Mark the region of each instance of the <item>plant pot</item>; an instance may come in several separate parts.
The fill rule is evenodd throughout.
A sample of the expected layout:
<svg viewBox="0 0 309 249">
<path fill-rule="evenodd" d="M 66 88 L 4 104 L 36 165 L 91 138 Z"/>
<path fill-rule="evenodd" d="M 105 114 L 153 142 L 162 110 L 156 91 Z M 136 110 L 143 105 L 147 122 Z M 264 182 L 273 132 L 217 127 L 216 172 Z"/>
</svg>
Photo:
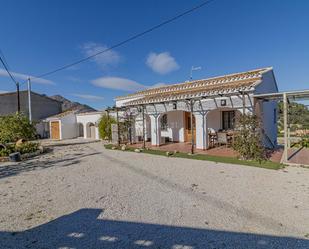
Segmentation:
<svg viewBox="0 0 309 249">
<path fill-rule="evenodd" d="M 21 161 L 21 156 L 20 152 L 15 152 L 10 154 L 9 153 L 9 157 L 10 161 L 14 162 L 18 162 Z"/>
</svg>

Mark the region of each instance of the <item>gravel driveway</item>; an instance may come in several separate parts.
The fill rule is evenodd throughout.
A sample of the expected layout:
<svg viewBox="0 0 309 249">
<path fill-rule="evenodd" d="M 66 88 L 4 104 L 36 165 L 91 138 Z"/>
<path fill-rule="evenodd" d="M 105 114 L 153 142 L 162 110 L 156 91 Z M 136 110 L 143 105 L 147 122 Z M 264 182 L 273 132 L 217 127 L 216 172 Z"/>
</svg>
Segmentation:
<svg viewBox="0 0 309 249">
<path fill-rule="evenodd" d="M 278 171 L 249 167 L 201 161 L 108 150 L 104 149 L 102 143 L 81 143 L 77 140 L 66 144 L 56 143 L 52 152 L 28 161 L 16 164 L 10 163 L 0 164 L 0 248 L 114 248 L 171 248 L 175 249 L 218 248 L 309 248 L 309 169 L 291 167 Z"/>
</svg>

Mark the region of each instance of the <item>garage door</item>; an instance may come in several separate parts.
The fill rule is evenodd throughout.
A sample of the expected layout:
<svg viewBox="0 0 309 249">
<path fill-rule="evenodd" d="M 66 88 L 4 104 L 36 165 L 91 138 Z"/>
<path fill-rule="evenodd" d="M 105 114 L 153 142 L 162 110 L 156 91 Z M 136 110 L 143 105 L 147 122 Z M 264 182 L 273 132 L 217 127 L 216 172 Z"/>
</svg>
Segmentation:
<svg viewBox="0 0 309 249">
<path fill-rule="evenodd" d="M 51 138 L 54 139 L 60 139 L 60 134 L 59 121 L 52 121 L 51 124 Z"/>
</svg>

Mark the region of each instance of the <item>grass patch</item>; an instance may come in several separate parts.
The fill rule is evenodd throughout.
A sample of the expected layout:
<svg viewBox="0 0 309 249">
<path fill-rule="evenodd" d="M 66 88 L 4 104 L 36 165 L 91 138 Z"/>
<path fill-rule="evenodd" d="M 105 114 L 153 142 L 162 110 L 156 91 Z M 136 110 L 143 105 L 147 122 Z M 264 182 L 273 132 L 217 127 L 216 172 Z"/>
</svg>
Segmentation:
<svg viewBox="0 0 309 249">
<path fill-rule="evenodd" d="M 270 161 L 262 161 L 261 163 L 257 161 L 254 161 L 240 160 L 236 158 L 226 157 L 222 157 L 209 155 L 199 154 L 190 155 L 186 153 L 179 152 L 175 154 L 174 154 L 168 157 L 181 158 L 199 160 L 210 161 L 218 163 L 224 163 L 233 164 L 263 168 L 277 170 L 281 168 L 284 168 L 285 165 L 278 163 Z M 142 153 L 154 155 L 166 156 L 166 151 L 157 150 L 149 149 L 145 149 L 147 150 L 143 150 L 139 153 Z M 103 146 L 107 149 L 111 149 L 115 146 L 116 150 L 120 150 L 121 148 L 113 145 L 111 144 L 107 144 Z M 127 147 L 125 151 L 134 152 L 135 148 L 129 147 Z"/>
</svg>

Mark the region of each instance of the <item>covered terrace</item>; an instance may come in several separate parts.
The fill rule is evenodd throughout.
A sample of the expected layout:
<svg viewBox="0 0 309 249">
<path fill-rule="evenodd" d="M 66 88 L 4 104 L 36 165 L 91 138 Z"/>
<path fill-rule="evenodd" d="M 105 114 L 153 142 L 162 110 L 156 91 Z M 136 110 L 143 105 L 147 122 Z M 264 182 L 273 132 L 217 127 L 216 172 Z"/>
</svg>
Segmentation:
<svg viewBox="0 0 309 249">
<path fill-rule="evenodd" d="M 147 90 L 116 99 L 116 106 L 108 109 L 108 113 L 115 116 L 118 124 L 126 117 L 130 117 L 131 122 L 130 133 L 128 143 L 132 144 L 137 143 L 142 143 L 142 147 L 146 148 L 148 146 L 161 148 L 165 148 L 174 142 L 176 146 L 181 146 L 185 151 L 189 145 L 191 153 L 200 152 L 222 144 L 226 147 L 230 142 L 227 136 L 233 132 L 235 127 L 235 120 L 237 116 L 242 113 L 255 113 L 261 116 L 263 122 L 268 119 L 267 115 L 274 115 L 276 108 L 276 101 L 271 101 L 267 103 L 257 101 L 253 96 L 255 93 L 259 93 L 267 91 L 262 87 L 266 78 L 267 80 L 267 90 L 272 89 L 276 91 L 277 89 L 271 68 L 265 68 L 242 73 L 234 74 L 202 80 L 187 82 L 159 88 Z M 276 147 L 276 123 L 271 123 L 262 127 L 261 129 L 265 146 L 272 147 Z M 118 134 L 118 144 L 121 144 L 121 134 Z M 219 136 L 222 132 L 223 136 Z"/>
</svg>

